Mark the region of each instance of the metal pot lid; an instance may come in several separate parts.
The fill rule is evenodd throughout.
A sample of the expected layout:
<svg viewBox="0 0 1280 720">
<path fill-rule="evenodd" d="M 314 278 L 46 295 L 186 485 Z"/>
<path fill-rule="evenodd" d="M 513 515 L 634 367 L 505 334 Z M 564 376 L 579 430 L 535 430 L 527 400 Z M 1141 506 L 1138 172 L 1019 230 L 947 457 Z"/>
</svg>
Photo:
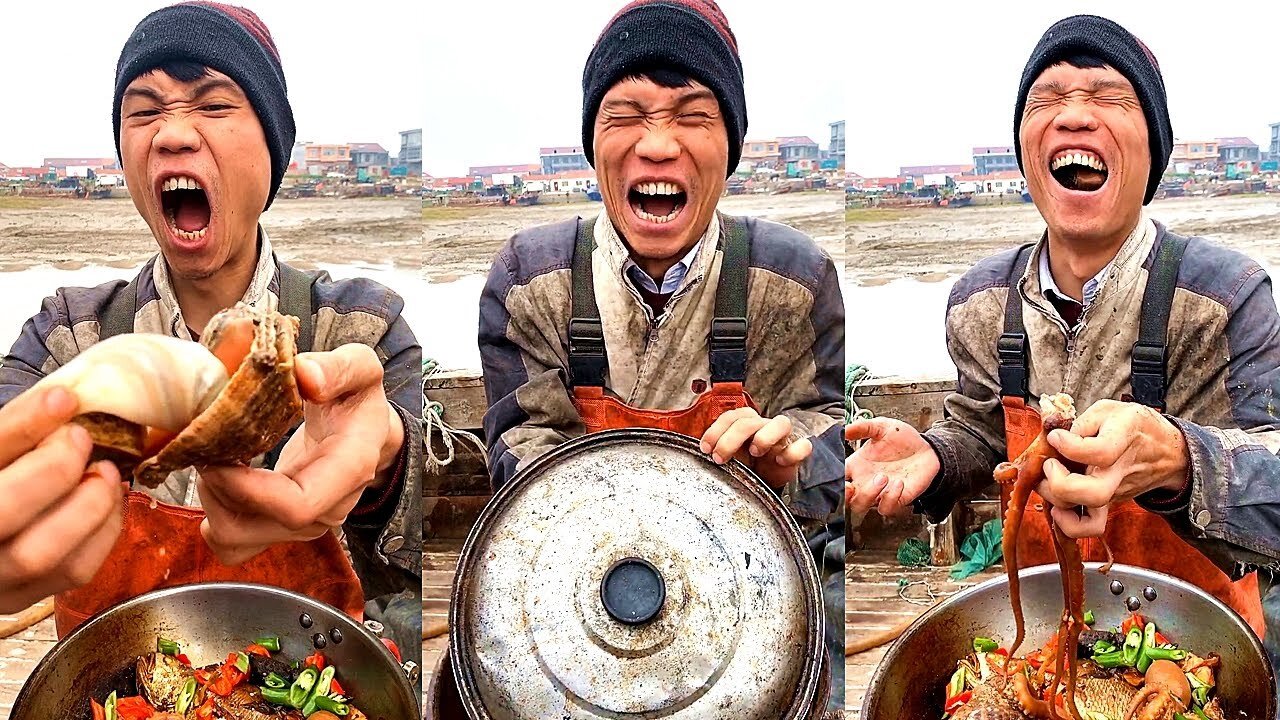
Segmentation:
<svg viewBox="0 0 1280 720">
<path fill-rule="evenodd" d="M 800 718 L 812 704 L 822 672 L 823 617 L 818 572 L 798 527 L 776 495 L 742 465 L 715 466 L 691 438 L 664 431 L 629 429 L 597 433 L 574 440 L 541 457 L 509 482 L 487 506 L 464 545 L 455 580 L 451 610 L 451 644 L 457 654 L 453 667 L 464 703 L 473 718 L 700 718 L 733 720 Z"/>
</svg>

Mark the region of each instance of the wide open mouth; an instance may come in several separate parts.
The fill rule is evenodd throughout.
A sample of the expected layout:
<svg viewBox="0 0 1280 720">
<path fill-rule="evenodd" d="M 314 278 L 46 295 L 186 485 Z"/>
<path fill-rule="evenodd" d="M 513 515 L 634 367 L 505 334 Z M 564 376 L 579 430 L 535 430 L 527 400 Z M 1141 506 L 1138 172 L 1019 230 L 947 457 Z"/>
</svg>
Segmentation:
<svg viewBox="0 0 1280 720">
<path fill-rule="evenodd" d="M 687 201 L 687 195 L 679 185 L 671 182 L 641 182 L 632 186 L 628 193 L 628 200 L 635 214 L 642 219 L 656 223 L 667 223 L 679 216 Z"/>
<path fill-rule="evenodd" d="M 1104 161 L 1096 154 L 1086 150 L 1068 149 L 1054 155 L 1050 164 L 1051 173 L 1055 180 L 1065 188 L 1076 191 L 1093 192 L 1102 188 L 1108 179 L 1108 170 Z"/>
<path fill-rule="evenodd" d="M 210 223 L 211 213 L 210 205 L 205 191 L 196 179 L 186 176 L 169 177 L 164 183 L 161 190 L 162 208 L 170 228 L 181 238 L 194 241 L 202 238 Z"/>
</svg>

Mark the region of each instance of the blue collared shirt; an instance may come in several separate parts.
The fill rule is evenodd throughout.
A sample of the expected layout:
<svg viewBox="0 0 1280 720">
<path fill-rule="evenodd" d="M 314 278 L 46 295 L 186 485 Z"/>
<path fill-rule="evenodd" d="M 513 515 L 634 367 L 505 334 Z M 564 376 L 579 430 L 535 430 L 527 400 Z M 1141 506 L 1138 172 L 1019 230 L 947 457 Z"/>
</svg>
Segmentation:
<svg viewBox="0 0 1280 720">
<path fill-rule="evenodd" d="M 655 281 L 630 258 L 625 261 L 624 270 L 631 281 L 635 284 L 655 294 L 665 294 L 674 293 L 680 286 L 695 261 L 705 239 L 705 235 L 699 239 L 682 259 L 666 271 L 660 289 Z"/>
</svg>

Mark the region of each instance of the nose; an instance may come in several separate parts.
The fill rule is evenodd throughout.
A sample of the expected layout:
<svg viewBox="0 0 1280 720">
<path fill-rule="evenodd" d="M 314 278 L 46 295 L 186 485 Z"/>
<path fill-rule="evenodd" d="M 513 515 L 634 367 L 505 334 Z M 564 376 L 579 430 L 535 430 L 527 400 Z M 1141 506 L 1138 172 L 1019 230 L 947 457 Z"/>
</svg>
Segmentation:
<svg viewBox="0 0 1280 720">
<path fill-rule="evenodd" d="M 1058 129 L 1068 131 L 1089 131 L 1098 129 L 1098 121 L 1092 110 L 1092 104 L 1086 100 L 1078 99 L 1073 99 L 1065 102 L 1055 119 L 1055 123 Z"/>
<path fill-rule="evenodd" d="M 153 140 L 153 147 L 163 152 L 176 153 L 199 151 L 202 143 L 200 134 L 192 121 L 185 116 L 172 116 L 164 119 Z"/>
<path fill-rule="evenodd" d="M 635 147 L 635 151 L 638 156 L 653 162 L 662 162 L 676 159 L 680 155 L 681 147 L 670 124 L 663 122 L 649 123 L 646 131 Z"/>
</svg>

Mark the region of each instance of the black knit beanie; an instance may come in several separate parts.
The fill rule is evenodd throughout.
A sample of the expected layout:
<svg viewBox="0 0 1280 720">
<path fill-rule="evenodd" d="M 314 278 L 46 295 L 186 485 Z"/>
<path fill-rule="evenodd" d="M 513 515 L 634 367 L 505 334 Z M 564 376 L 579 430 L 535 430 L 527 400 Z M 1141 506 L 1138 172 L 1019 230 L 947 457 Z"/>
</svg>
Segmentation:
<svg viewBox="0 0 1280 720">
<path fill-rule="evenodd" d="M 632 74 L 660 69 L 678 70 L 710 88 L 718 100 L 728 133 L 729 159 L 726 176 L 731 176 L 737 168 L 747 127 L 743 72 L 735 38 L 724 15 L 713 0 L 636 0 L 627 5 L 606 25 L 586 63 L 583 76 L 583 147 L 587 159 L 594 167 L 593 138 L 597 112 L 604 96 L 615 83 Z"/>
<path fill-rule="evenodd" d="M 1047 68 L 1073 55 L 1091 55 L 1106 63 L 1127 78 L 1135 89 L 1147 123 L 1151 156 L 1151 168 L 1144 205 L 1152 200 L 1171 156 L 1174 138 L 1168 111 L 1165 87 L 1157 60 L 1145 44 L 1114 21 L 1091 15 L 1077 15 L 1059 21 L 1049 28 L 1035 47 L 1022 74 L 1014 116 L 1014 141 L 1019 167 L 1023 168 L 1020 141 L 1020 128 L 1028 92 L 1037 77 Z"/>
<path fill-rule="evenodd" d="M 117 64 L 113 113 L 113 121 L 118 158 L 120 154 L 121 104 L 125 88 L 135 79 L 169 61 L 187 61 L 198 63 L 227 75 L 241 87 L 255 111 L 263 128 L 271 156 L 272 184 L 264 210 L 270 207 L 288 166 L 295 138 L 295 123 L 287 96 L 285 79 L 278 52 L 268 29 L 256 14 L 246 9 L 219 3 L 198 1 L 176 4 L 153 12 L 138 24 L 124 46 Z"/>
</svg>

